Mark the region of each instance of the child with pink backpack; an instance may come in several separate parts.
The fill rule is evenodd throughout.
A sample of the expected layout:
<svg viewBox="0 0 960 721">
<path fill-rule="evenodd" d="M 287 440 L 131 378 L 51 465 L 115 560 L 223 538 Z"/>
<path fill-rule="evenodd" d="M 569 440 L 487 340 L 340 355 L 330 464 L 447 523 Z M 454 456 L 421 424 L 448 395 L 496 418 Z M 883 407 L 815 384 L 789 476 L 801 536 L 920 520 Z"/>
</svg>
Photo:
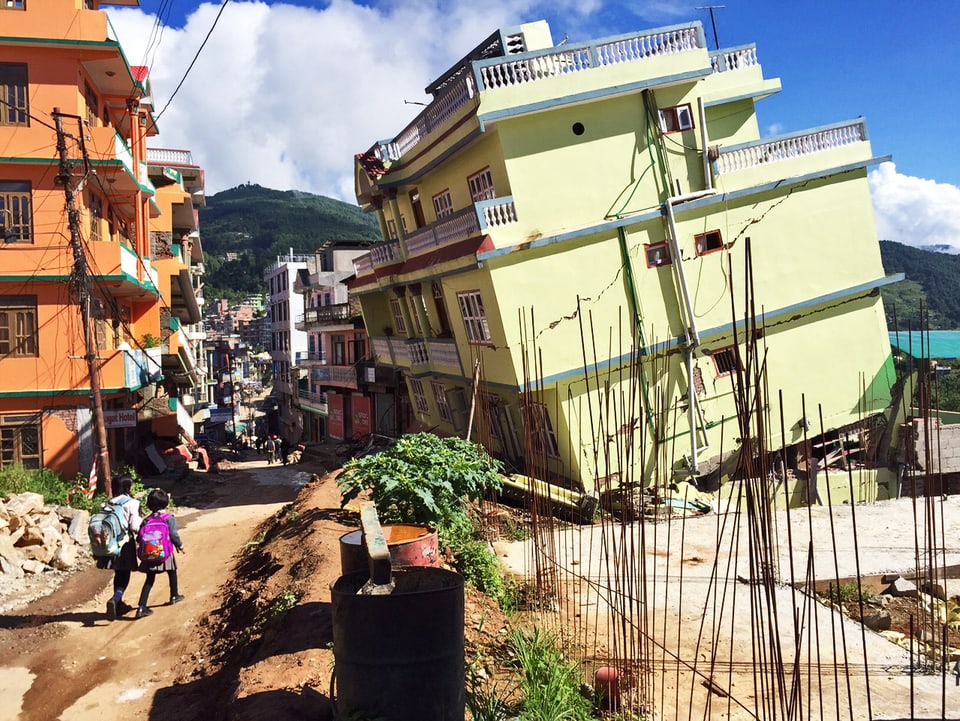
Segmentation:
<svg viewBox="0 0 960 721">
<path fill-rule="evenodd" d="M 177 566 L 174 549 L 181 554 L 185 552 L 178 531 L 176 519 L 172 514 L 165 512 L 169 502 L 169 495 L 161 489 L 154 489 L 148 495 L 146 504 L 151 513 L 142 521 L 138 534 L 138 545 L 137 552 L 140 562 L 138 570 L 146 574 L 145 582 L 140 594 L 136 618 L 142 618 L 154 612 L 146 605 L 158 573 L 166 572 L 170 586 L 170 604 L 178 603 L 184 599 L 178 590 Z"/>
</svg>

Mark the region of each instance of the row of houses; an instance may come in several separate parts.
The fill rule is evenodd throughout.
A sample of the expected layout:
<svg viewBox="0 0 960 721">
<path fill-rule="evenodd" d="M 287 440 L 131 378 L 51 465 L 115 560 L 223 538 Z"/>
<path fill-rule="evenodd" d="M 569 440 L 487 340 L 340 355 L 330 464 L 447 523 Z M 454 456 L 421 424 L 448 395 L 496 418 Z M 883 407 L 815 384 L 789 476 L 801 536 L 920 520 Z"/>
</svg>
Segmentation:
<svg viewBox="0 0 960 721">
<path fill-rule="evenodd" d="M 89 472 L 96 459 L 103 479 L 108 469 L 134 462 L 145 446 L 159 438 L 177 439 L 181 429 L 189 435 L 205 418 L 216 387 L 207 378 L 213 351 L 204 347 L 201 280 L 203 259 L 197 211 L 204 205 L 204 174 L 189 151 L 149 146 L 158 131 L 148 68 L 130 65 L 104 11 L 104 6 L 132 4 L 121 0 L 32 0 L 0 4 L 0 269 L 0 465 L 20 464 L 28 468 L 46 467 L 68 478 Z"/>
</svg>

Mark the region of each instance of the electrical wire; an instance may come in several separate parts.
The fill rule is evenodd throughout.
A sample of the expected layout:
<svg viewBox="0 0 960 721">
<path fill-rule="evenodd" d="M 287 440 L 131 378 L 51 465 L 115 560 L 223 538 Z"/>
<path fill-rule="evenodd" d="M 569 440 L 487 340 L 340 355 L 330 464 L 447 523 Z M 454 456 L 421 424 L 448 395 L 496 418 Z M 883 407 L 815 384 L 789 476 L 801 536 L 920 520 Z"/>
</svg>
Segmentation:
<svg viewBox="0 0 960 721">
<path fill-rule="evenodd" d="M 221 5 L 212 25 L 209 30 L 178 84 L 160 112 L 153 117 L 153 128 L 156 129 L 156 123 L 165 112 L 183 85 L 216 27 L 229 0 L 223 0 Z"/>
</svg>

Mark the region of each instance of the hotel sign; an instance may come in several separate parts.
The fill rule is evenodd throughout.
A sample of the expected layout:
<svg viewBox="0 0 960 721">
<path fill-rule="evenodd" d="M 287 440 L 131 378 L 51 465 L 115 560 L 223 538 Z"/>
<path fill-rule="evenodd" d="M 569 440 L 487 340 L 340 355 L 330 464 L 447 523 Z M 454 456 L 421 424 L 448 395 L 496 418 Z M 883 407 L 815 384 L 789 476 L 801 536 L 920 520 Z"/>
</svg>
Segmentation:
<svg viewBox="0 0 960 721">
<path fill-rule="evenodd" d="M 127 410 L 107 410 L 103 411 L 104 423 L 106 428 L 131 427 L 137 426 L 137 414 L 136 410 L 131 409 Z"/>
</svg>

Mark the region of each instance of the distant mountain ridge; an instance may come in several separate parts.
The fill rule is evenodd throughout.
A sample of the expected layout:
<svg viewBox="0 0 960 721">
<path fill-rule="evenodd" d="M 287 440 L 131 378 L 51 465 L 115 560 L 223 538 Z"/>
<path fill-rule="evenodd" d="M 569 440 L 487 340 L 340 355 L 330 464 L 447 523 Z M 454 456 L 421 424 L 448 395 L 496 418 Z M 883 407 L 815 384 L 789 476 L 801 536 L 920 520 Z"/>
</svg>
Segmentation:
<svg viewBox="0 0 960 721">
<path fill-rule="evenodd" d="M 245 184 L 206 197 L 206 207 L 199 210 L 200 228 L 206 268 L 204 296 L 209 299 L 224 297 L 235 300 L 250 294 L 264 292 L 263 271 L 279 256 L 289 254 L 310 254 L 326 242 L 333 240 L 368 241 L 373 242 L 381 238 L 375 216 L 365 213 L 356 205 L 298 190 L 279 191 L 254 184 Z M 227 260 L 228 254 L 236 254 L 236 260 Z"/>
<path fill-rule="evenodd" d="M 886 286 L 881 289 L 889 329 L 907 330 L 908 323 L 913 330 L 920 329 L 920 311 L 921 305 L 927 314 L 930 329 L 960 329 L 960 255 L 918 248 L 891 241 L 880 241 L 881 258 L 885 272 L 889 274 L 901 272 L 905 274 L 905 281 Z"/>
</svg>

